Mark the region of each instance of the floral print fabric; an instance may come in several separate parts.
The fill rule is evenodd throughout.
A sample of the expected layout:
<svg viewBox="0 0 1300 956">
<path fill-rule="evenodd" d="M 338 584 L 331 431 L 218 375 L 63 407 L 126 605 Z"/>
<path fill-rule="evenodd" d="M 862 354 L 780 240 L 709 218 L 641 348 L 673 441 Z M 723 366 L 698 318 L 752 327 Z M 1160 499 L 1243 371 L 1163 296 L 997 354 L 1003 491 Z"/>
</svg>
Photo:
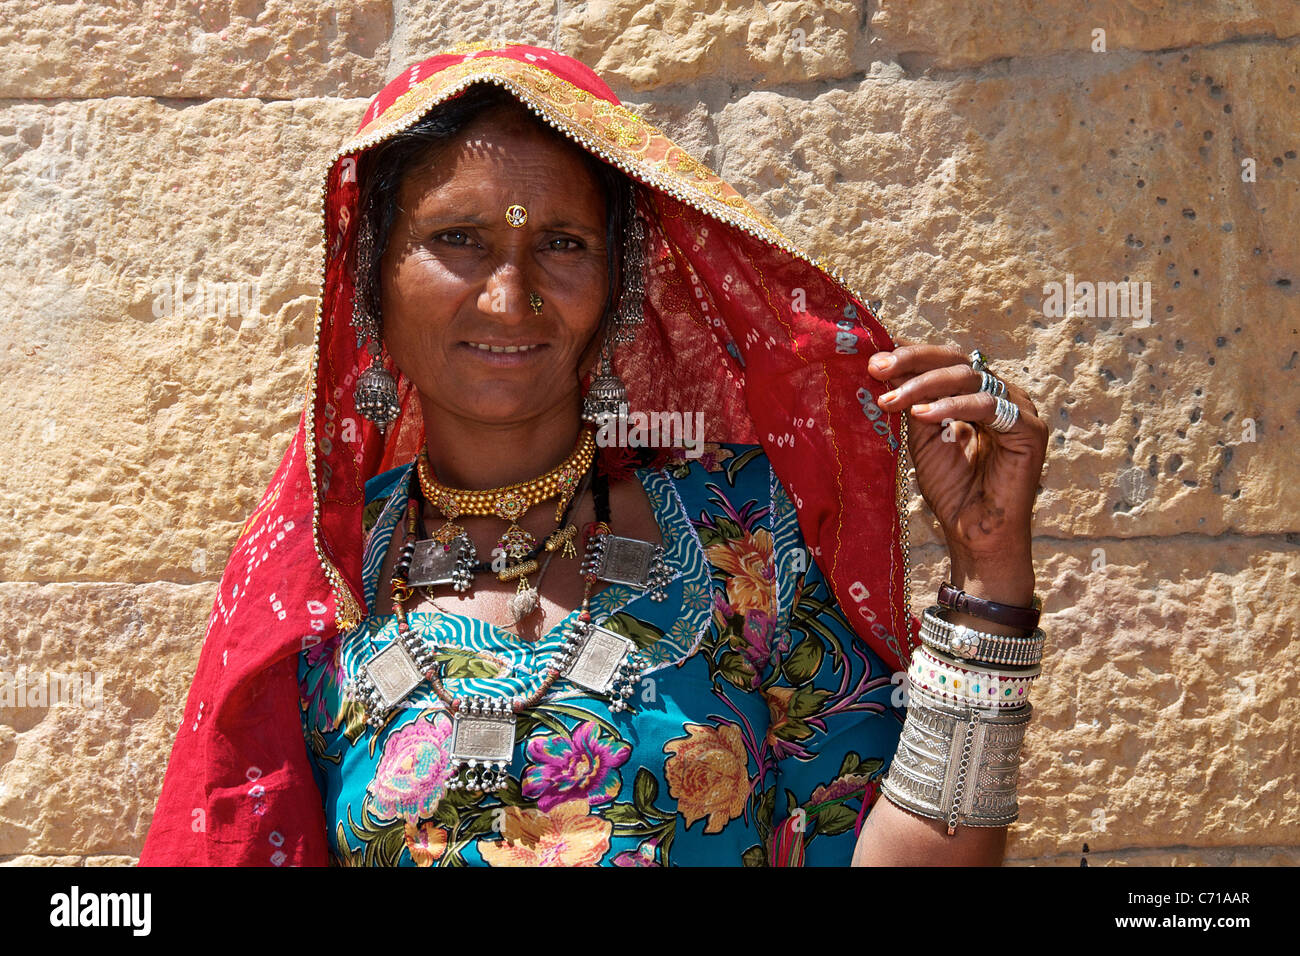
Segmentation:
<svg viewBox="0 0 1300 956">
<path fill-rule="evenodd" d="M 344 697 L 343 688 L 370 656 L 397 636 L 393 615 L 373 615 L 337 639 L 302 651 L 299 668 L 303 729 L 328 823 L 332 859 L 340 865 L 846 865 L 897 743 L 904 715 L 900 681 L 851 630 L 800 534 L 793 506 L 758 445 L 707 445 L 703 456 L 637 472 L 656 515 L 674 578 L 662 603 L 629 586 L 611 585 L 592 597 L 593 620 L 634 640 L 649 663 L 626 711 L 612 714 L 607 702 L 560 678 L 538 705 L 519 715 L 509 785 L 491 794 L 448 789 L 451 718 L 425 682 L 378 732 L 366 725 L 360 707 Z M 451 693 L 529 694 L 576 612 L 532 646 L 484 622 L 452 614 L 412 611 L 412 629 L 443 646 L 437 655 Z M 372 607 L 383 560 L 403 507 L 412 470 L 409 464 L 377 476 L 367 484 L 365 586 Z"/>
</svg>

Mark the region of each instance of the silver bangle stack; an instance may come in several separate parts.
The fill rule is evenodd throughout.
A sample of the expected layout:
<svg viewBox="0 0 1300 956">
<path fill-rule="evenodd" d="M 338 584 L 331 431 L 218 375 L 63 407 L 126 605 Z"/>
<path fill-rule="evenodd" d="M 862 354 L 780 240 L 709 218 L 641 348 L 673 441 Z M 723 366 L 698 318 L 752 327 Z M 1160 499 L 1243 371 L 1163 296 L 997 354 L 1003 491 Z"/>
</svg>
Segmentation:
<svg viewBox="0 0 1300 956">
<path fill-rule="evenodd" d="M 1022 637 L 987 633 L 962 625 L 955 625 L 944 619 L 942 606 L 934 605 L 925 611 L 922 619 L 921 636 L 925 645 L 942 654 L 955 658 L 1002 666 L 1029 667 L 1041 663 L 1046 634 L 1038 627 L 1028 636 Z"/>
<path fill-rule="evenodd" d="M 987 633 L 947 621 L 939 605 L 925 610 L 921 632 L 923 644 L 914 651 L 908 673 L 907 715 L 890 769 L 881 790 L 895 805 L 926 818 L 943 820 L 950 836 L 961 826 L 1003 827 L 1018 819 L 1017 790 L 1021 747 L 1032 712 L 1027 691 L 1040 672 L 1045 635 L 1039 627 L 1026 637 Z"/>
<path fill-rule="evenodd" d="M 908 714 L 889 773 L 882 784 L 882 791 L 893 803 L 923 817 L 944 820 L 951 835 L 959 824 L 992 827 L 1007 826 L 1018 818 L 1017 789 L 1021 746 L 1032 709 L 1028 703 L 1003 711 L 953 703 L 927 694 L 909 681 Z"/>
</svg>

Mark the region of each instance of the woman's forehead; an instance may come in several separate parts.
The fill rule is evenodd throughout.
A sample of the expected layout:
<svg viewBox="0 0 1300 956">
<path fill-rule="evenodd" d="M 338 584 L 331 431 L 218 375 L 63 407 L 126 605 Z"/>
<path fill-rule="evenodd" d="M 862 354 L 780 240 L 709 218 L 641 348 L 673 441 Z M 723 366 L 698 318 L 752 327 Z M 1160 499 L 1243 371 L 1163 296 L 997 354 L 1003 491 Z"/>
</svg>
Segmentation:
<svg viewBox="0 0 1300 956">
<path fill-rule="evenodd" d="M 429 153 L 407 176 L 402 185 L 410 200 L 422 207 L 471 202 L 488 206 L 518 203 L 586 211 L 593 215 L 603 214 L 603 194 L 579 148 L 533 124 L 499 124 L 474 122 Z"/>
</svg>

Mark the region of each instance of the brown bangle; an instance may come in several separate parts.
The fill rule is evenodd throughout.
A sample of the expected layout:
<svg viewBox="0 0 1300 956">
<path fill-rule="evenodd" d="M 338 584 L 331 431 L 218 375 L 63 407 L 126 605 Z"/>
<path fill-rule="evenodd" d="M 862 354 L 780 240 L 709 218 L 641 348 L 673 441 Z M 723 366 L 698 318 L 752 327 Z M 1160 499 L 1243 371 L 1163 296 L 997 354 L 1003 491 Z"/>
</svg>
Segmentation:
<svg viewBox="0 0 1300 956">
<path fill-rule="evenodd" d="M 1031 607 L 1025 607 L 1002 604 L 978 598 L 956 588 L 948 581 L 940 586 L 938 593 L 938 603 L 942 606 L 958 613 L 964 613 L 988 621 L 1033 631 L 1038 625 L 1041 613 L 1041 600 L 1036 594 Z"/>
</svg>

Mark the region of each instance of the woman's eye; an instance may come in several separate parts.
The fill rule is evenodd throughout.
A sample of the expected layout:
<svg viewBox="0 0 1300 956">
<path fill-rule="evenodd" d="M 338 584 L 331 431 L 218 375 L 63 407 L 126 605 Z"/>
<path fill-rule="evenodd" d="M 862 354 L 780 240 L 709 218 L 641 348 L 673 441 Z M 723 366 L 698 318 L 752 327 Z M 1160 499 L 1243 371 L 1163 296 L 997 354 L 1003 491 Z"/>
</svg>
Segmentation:
<svg viewBox="0 0 1300 956">
<path fill-rule="evenodd" d="M 572 238 L 566 237 L 559 237 L 551 241 L 550 247 L 559 251 L 565 251 L 583 248 L 581 242 Z"/>
<path fill-rule="evenodd" d="M 453 245 L 465 245 L 469 244 L 470 240 L 468 233 L 463 230 L 455 229 L 440 233 L 436 238 Z"/>
</svg>

